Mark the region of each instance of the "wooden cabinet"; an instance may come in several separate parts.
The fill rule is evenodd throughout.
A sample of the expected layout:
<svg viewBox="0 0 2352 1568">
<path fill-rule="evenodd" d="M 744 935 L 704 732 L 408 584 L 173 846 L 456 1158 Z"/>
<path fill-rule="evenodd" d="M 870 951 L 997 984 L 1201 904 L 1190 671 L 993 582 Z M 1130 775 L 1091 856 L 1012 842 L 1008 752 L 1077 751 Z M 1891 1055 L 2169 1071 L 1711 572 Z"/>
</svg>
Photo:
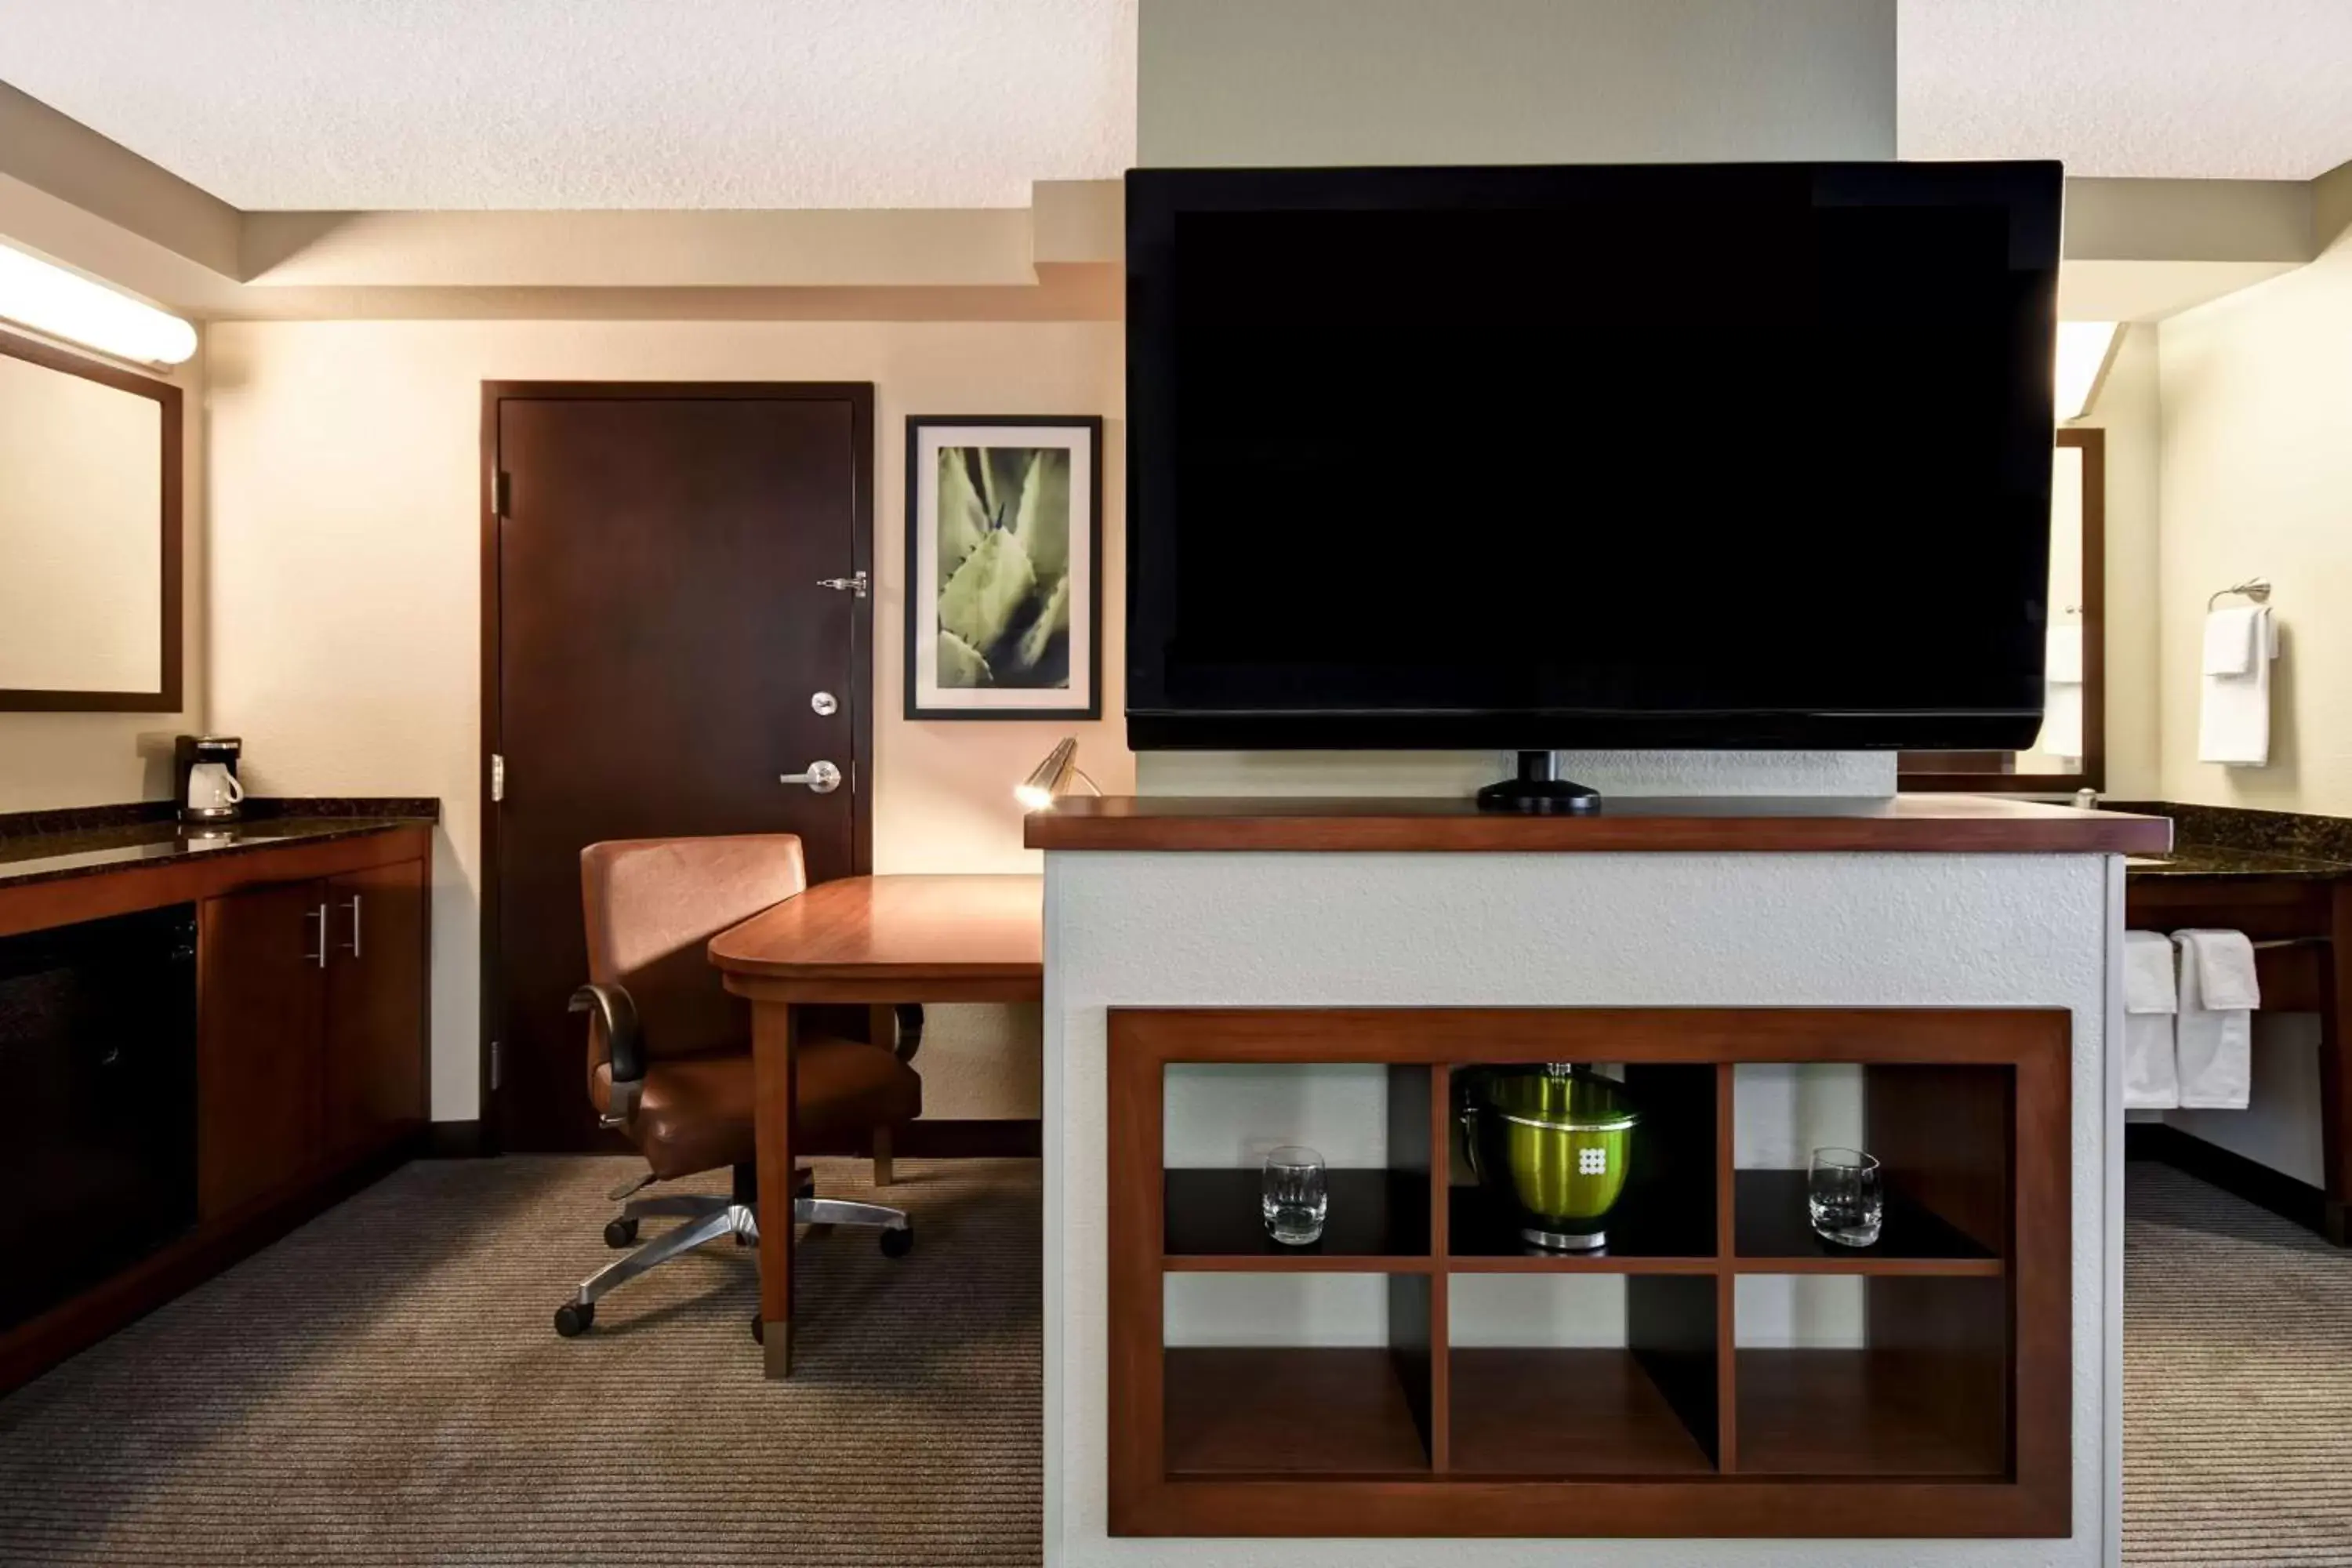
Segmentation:
<svg viewBox="0 0 2352 1568">
<path fill-rule="evenodd" d="M 348 873 L 325 882 L 329 937 L 324 1026 L 323 1132 L 330 1157 L 365 1153 L 392 1133 L 421 1123 L 426 1114 L 423 1020 L 427 984 L 425 868 L 422 861 L 408 861 Z"/>
<path fill-rule="evenodd" d="M 426 867 L 411 859 L 313 879 L 250 888 L 204 900 L 200 907 L 199 1209 L 203 1218 L 217 1217 L 372 1152 L 423 1121 Z"/>
</svg>

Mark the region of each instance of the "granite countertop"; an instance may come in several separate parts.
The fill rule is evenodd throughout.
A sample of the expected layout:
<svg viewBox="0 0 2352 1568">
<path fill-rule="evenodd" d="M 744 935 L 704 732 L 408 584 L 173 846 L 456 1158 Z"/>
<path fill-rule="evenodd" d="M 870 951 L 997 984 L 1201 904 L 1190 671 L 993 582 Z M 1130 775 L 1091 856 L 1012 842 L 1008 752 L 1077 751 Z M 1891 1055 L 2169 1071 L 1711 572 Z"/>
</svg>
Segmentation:
<svg viewBox="0 0 2352 1568">
<path fill-rule="evenodd" d="M 2352 876 L 2352 821 L 2307 814 L 2151 802 L 2112 802 L 2113 808 L 2168 816 L 2175 824 L 2175 848 L 2166 857 L 2127 858 L 2126 869 L 2130 877 L 2264 878 L 2326 879 Z"/>
<path fill-rule="evenodd" d="M 2126 875 L 2133 877 L 2262 877 L 2323 879 L 2352 875 L 2352 865 L 2300 855 L 2198 843 L 2178 843 L 2170 855 L 2160 858 L 2126 858 Z"/>
<path fill-rule="evenodd" d="M 232 855 L 287 845 L 361 837 L 435 823 L 439 803 L 432 800 L 320 800 L 274 799 L 247 801 L 247 816 L 236 823 L 210 826 L 179 824 L 169 803 L 0 817 L 0 888 L 79 877 L 201 857 Z"/>
</svg>

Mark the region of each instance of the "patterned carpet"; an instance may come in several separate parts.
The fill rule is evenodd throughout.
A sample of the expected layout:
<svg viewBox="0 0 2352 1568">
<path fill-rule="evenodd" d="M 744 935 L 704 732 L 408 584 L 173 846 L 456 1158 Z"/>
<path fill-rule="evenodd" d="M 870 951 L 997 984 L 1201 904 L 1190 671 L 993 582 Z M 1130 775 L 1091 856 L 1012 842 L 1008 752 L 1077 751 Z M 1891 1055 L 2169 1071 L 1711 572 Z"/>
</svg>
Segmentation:
<svg viewBox="0 0 2352 1568">
<path fill-rule="evenodd" d="M 2132 1163 L 2126 1177 L 2124 1560 L 2130 1565 L 2352 1564 L 2352 1253 L 2332 1249 L 2315 1236 L 2164 1165 Z"/>
<path fill-rule="evenodd" d="M 885 1260 L 868 1237 L 845 1231 L 807 1243 L 795 1378 L 766 1385 L 747 1327 L 756 1297 L 750 1253 L 714 1247 L 608 1297 L 588 1338 L 560 1342 L 547 1321 L 569 1285 L 607 1258 L 597 1233 L 629 1160 L 512 1158 L 415 1164 L 0 1405 L 0 1563 L 272 1568 L 281 1564 L 658 1565 L 777 1563 L 800 1568 L 1027 1568 L 1040 1560 L 1039 1169 L 1034 1162 L 904 1163 L 885 1198 L 915 1213 L 921 1243 L 908 1260 Z M 2168 1168 L 2136 1163 L 2127 1177 L 2125 1561 L 2131 1565 L 2352 1564 L 2352 1255 Z M 864 1165 L 822 1163 L 823 1191 L 862 1195 Z"/>
<path fill-rule="evenodd" d="M 870 1233 L 844 1230 L 803 1243 L 793 1379 L 765 1384 L 749 1327 L 757 1290 L 751 1251 L 709 1247 L 606 1297 L 588 1337 L 559 1341 L 549 1316 L 579 1278 L 604 1262 L 604 1190 L 642 1164 L 630 1159 L 522 1158 L 411 1164 L 299 1232 L 0 1404 L 0 1563 L 261 1568 L 282 1564 L 651 1565 L 777 1563 L 800 1568 L 1029 1567 L 1040 1560 L 1040 1176 L 1035 1162 L 899 1162 L 898 1184 L 875 1196 L 914 1214 L 919 1244 L 906 1260 L 884 1259 Z M 866 1166 L 820 1163 L 820 1192 L 864 1197 Z"/>
</svg>

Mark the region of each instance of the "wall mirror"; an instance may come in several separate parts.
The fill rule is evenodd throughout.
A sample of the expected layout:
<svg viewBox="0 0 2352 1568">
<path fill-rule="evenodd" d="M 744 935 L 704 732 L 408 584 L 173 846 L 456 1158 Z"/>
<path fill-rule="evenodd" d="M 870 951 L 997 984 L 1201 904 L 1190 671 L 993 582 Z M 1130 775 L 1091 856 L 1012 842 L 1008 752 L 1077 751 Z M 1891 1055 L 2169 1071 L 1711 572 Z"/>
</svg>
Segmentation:
<svg viewBox="0 0 2352 1568">
<path fill-rule="evenodd" d="M 182 423 L 179 388 L 25 338 L 0 331 L 0 710 L 177 711 L 182 704 Z"/>
<path fill-rule="evenodd" d="M 2050 588 L 2051 636 L 2043 728 L 2033 747 L 2024 752 L 1906 752 L 1901 754 L 1899 781 L 1902 790 L 2059 794 L 2105 789 L 2105 431 L 2087 427 L 2059 430 L 2053 458 Z"/>
</svg>

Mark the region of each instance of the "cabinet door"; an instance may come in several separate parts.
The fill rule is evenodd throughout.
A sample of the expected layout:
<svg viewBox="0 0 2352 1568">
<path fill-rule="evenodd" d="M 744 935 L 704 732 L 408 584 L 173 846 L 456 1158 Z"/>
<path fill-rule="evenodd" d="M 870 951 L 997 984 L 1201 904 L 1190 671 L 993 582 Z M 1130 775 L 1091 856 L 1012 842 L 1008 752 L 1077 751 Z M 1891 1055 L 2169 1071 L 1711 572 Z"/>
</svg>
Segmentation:
<svg viewBox="0 0 2352 1568">
<path fill-rule="evenodd" d="M 326 979 L 323 919 L 328 896 L 323 883 L 303 882 L 259 888 L 205 900 L 201 906 L 199 933 L 199 1205 L 204 1217 L 217 1216 L 300 1177 L 320 1156 L 322 1086 L 320 1047 Z"/>
<path fill-rule="evenodd" d="M 409 861 L 337 876 L 326 882 L 330 936 L 324 1053 L 326 1137 L 331 1154 L 361 1152 L 422 1121 L 425 1115 L 425 1006 L 426 978 L 426 875 L 424 861 Z"/>
</svg>

